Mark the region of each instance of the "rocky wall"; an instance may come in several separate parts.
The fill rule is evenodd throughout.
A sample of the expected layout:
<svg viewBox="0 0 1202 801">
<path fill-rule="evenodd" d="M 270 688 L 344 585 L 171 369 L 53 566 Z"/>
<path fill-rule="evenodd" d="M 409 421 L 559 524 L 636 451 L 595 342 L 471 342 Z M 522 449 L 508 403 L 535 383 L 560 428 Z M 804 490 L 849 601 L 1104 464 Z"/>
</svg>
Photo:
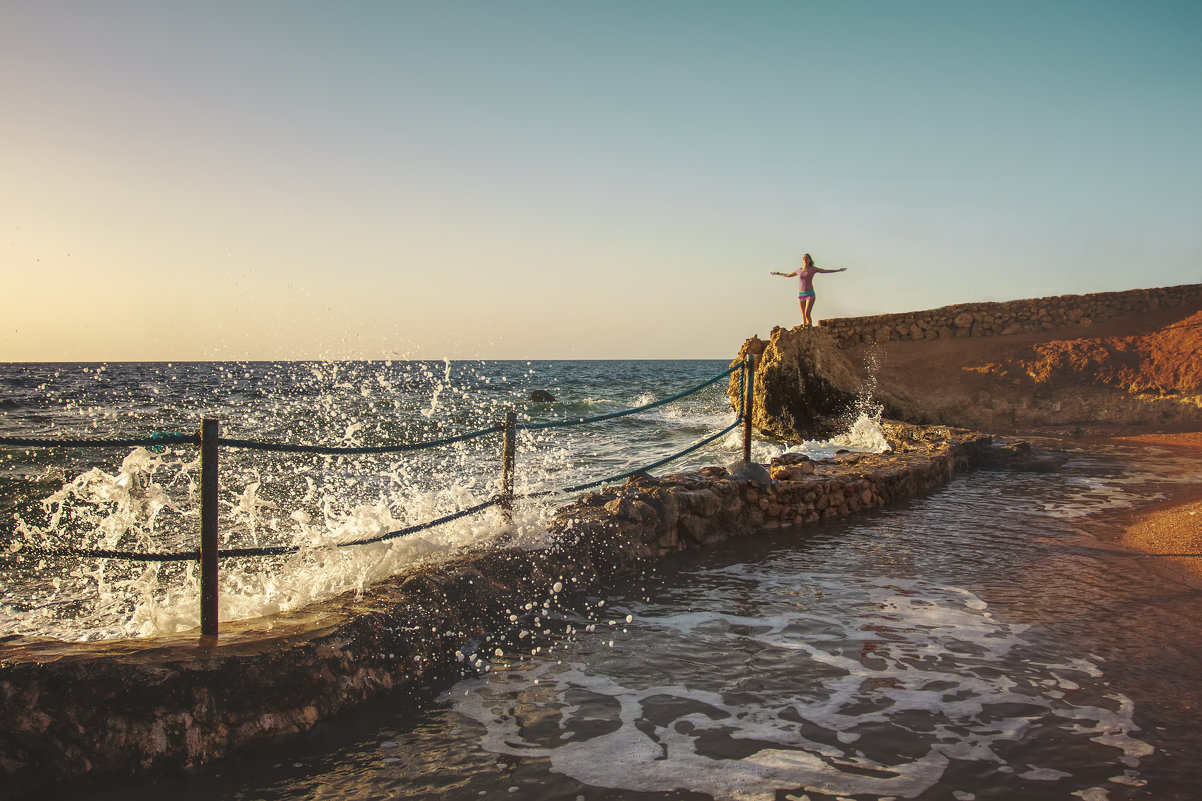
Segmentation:
<svg viewBox="0 0 1202 801">
<path fill-rule="evenodd" d="M 1149 311 L 1162 307 L 1202 302 L 1202 283 L 1171 287 L 1008 301 L 958 304 L 925 311 L 822 320 L 820 326 L 842 346 L 902 340 L 926 340 L 962 337 L 980 337 L 1029 333 L 1075 325 L 1084 326 L 1126 314 Z"/>
<path fill-rule="evenodd" d="M 472 554 L 436 568 L 387 580 L 358 595 L 348 594 L 294 613 L 224 624 L 219 639 L 182 636 L 111 642 L 73 643 L 18 637 L 0 639 L 0 773 L 0 799 L 31 793 L 50 782 L 90 773 L 120 774 L 197 765 L 313 727 L 318 721 L 388 693 L 414 692 L 437 677 L 481 669 L 495 652 L 521 653 L 519 628 L 539 625 L 539 618 L 562 604 L 577 605 L 609 579 L 641 569 L 666 554 L 768 530 L 810 525 L 936 488 L 969 466 L 1017 460 L 1036 470 L 1054 466 L 1054 460 L 1033 458 L 1024 447 L 995 448 L 988 437 L 962 431 L 889 426 L 893 452 L 879 455 L 844 454 L 820 462 L 786 454 L 767 467 L 743 463 L 656 478 L 644 474 L 582 498 L 558 512 L 551 527 L 552 546 L 539 550 L 500 549 Z"/>
</svg>

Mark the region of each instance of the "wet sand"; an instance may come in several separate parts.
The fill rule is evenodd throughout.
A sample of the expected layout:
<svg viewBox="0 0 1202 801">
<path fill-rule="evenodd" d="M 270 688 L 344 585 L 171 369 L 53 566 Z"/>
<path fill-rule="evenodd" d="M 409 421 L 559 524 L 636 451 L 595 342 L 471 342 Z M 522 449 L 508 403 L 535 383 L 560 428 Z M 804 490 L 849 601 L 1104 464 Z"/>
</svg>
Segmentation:
<svg viewBox="0 0 1202 801">
<path fill-rule="evenodd" d="M 1171 486 L 1165 490 L 1165 498 L 1117 516 L 1114 522 L 1121 527 L 1121 541 L 1123 545 L 1147 553 L 1162 555 L 1192 575 L 1202 578 L 1202 471 L 1193 482 Z M 1115 441 L 1129 443 L 1144 443 L 1158 446 L 1196 450 L 1202 459 L 1202 431 L 1176 434 L 1150 434 L 1126 437 L 1114 437 Z"/>
</svg>

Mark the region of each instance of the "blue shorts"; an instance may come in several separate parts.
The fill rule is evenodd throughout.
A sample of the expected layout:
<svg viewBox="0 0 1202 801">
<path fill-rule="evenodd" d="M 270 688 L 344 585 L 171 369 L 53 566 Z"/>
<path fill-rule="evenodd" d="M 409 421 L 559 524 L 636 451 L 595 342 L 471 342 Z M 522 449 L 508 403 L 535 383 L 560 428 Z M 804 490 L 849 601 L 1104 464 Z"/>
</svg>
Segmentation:
<svg viewBox="0 0 1202 801">
<path fill-rule="evenodd" d="M 815 294 L 814 290 L 808 290 L 803 292 L 799 292 L 798 296 L 798 300 L 802 300 L 808 298 L 815 298 Z"/>
</svg>

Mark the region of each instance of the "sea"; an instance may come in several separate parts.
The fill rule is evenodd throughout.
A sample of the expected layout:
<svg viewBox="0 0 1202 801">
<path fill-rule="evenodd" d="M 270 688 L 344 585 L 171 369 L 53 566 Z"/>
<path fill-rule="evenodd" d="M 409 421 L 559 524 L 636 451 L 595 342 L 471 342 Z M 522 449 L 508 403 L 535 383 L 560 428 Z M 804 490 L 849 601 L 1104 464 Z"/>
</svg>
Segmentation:
<svg viewBox="0 0 1202 801">
<path fill-rule="evenodd" d="M 973 470 L 934 492 L 844 519 L 749 537 L 674 556 L 552 610 L 534 608 L 520 643 L 474 656 L 467 673 L 323 722 L 310 733 L 184 772 L 67 782 L 40 798 L 232 799 L 810 799 L 1194 799 L 1202 782 L 1198 705 L 1202 698 L 1202 589 L 1164 560 L 1113 546 L 1113 515 L 1198 480 L 1202 459 L 1193 452 L 1128 443 L 1038 442 L 1069 457 L 1059 473 Z M 512 410 L 521 424 L 586 419 L 646 405 L 646 410 L 617 419 L 519 432 L 515 476 L 519 497 L 506 547 L 545 548 L 545 521 L 574 494 L 562 489 L 639 469 L 728 429 L 736 420 L 722 379 L 664 405 L 653 405 L 722 375 L 729 363 L 716 361 L 450 361 L 0 365 L 0 437 L 113 439 L 195 432 L 203 418 L 219 419 L 223 438 L 279 443 L 356 446 L 440 440 L 487 428 Z M 222 616 L 226 620 L 291 610 L 472 549 L 495 547 L 503 526 L 495 508 L 372 546 L 331 547 L 453 514 L 495 496 L 500 487 L 501 439 L 492 433 L 416 452 L 333 455 L 221 448 L 220 497 L 223 547 L 299 546 L 288 555 L 222 561 Z M 172 552 L 196 547 L 199 462 L 195 446 L 167 445 L 106 448 L 0 447 L 0 643 L 14 635 L 90 640 L 187 632 L 199 623 L 195 565 L 36 555 L 38 545 Z M 755 439 L 756 462 L 792 449 L 820 459 L 842 449 L 875 452 L 886 447 L 867 401 L 860 418 L 835 440 L 795 444 Z M 736 429 L 652 472 L 682 471 L 741 459 L 742 435 Z M 554 401 L 530 401 L 535 389 L 550 392 Z"/>
</svg>

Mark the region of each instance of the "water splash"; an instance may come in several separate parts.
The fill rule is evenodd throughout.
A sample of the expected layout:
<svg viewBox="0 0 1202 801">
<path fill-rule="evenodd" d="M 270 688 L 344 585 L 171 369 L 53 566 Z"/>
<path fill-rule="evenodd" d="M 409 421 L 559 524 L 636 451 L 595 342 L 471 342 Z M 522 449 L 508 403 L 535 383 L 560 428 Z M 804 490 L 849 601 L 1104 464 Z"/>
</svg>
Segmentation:
<svg viewBox="0 0 1202 801">
<path fill-rule="evenodd" d="M 484 427 L 515 407 L 523 421 L 536 412 L 552 419 L 619 408 L 669 395 L 696 381 L 692 374 L 669 382 L 614 375 L 607 397 L 598 398 L 597 375 L 584 372 L 585 383 L 557 365 L 558 387 L 531 365 L 442 362 L 204 365 L 200 376 L 155 366 L 86 369 L 86 392 L 80 388 L 80 374 L 58 369 L 40 379 L 24 404 L 45 407 L 54 400 L 55 429 L 107 435 L 100 423 L 125 416 L 123 405 L 152 415 L 160 428 L 164 414 L 179 420 L 190 403 L 223 418 L 223 436 L 274 441 L 361 445 L 430 439 Z M 221 547 L 296 546 L 300 552 L 287 556 L 222 560 L 220 618 L 228 621 L 292 610 L 347 591 L 361 592 L 380 579 L 475 548 L 489 548 L 506 529 L 496 512 L 489 512 L 384 543 L 346 548 L 337 545 L 425 522 L 494 497 L 499 490 L 499 437 L 488 437 L 434 450 L 384 456 L 316 456 L 223 449 L 221 459 Z M 135 448 L 117 465 L 74 471 L 73 462 L 6 466 L 5 476 L 24 476 L 23 492 L 32 499 L 15 513 L 15 547 L 39 545 L 158 552 L 196 549 L 198 524 L 198 463 L 194 448 L 170 448 L 158 454 Z M 198 577 L 193 563 L 145 563 L 87 558 L 9 558 L 0 577 L 0 631 L 79 639 L 156 635 L 198 626 Z M 521 432 L 518 445 L 517 493 L 552 490 L 633 468 L 729 422 L 730 415 L 717 389 L 706 396 L 588 429 Z M 524 548 L 544 545 L 547 518 L 565 497 L 518 504 L 508 541 Z M 531 406 L 524 403 L 532 382 L 555 388 L 557 403 Z M 678 467 L 731 461 L 719 445 L 697 453 Z M 40 483 L 57 477 L 60 488 L 39 503 Z M 144 399 L 147 375 L 160 394 Z M 114 414 L 97 417 L 101 404 Z"/>
<path fill-rule="evenodd" d="M 881 425 L 880 411 L 878 409 L 873 415 L 861 412 L 848 431 L 821 444 L 826 448 L 844 449 L 867 453 L 884 453 L 891 449 Z"/>
</svg>

